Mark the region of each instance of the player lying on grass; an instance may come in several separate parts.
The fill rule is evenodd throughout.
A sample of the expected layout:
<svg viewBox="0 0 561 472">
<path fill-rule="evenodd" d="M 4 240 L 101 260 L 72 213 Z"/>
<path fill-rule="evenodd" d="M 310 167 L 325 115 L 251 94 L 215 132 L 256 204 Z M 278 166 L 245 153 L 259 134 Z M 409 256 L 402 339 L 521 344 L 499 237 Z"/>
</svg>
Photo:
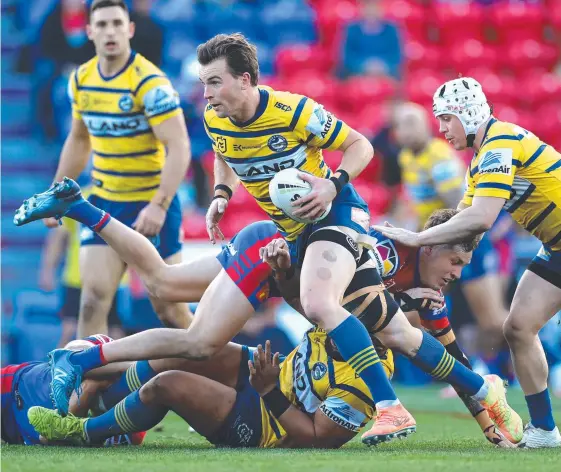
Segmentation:
<svg viewBox="0 0 561 472">
<path fill-rule="evenodd" d="M 258 232 L 257 242 L 247 247 L 241 243 L 223 249 L 219 262 L 213 259 L 207 267 L 197 263 L 167 266 L 147 239 L 114 219 L 100 213 L 100 217 L 108 221 L 98 232 L 118 254 L 137 271 L 150 291 L 156 296 L 173 300 L 192 301 L 193 291 L 190 281 L 198 291 L 205 285 L 209 287 L 202 296 L 195 320 L 188 330 L 159 329 L 146 331 L 114 342 L 101 349 L 93 348 L 78 354 L 56 349 L 51 355 L 55 380 L 52 387 L 60 410 L 64 415 L 68 409 L 68 399 L 75 388 L 79 387 L 82 373 L 109 362 L 177 357 L 199 360 L 207 358 L 219 351 L 240 329 L 253 312 L 255 304 L 266 298 L 270 267 L 259 258 L 259 249 L 280 236 L 275 227 L 269 222 L 255 223 L 243 231 Z M 385 345 L 406 355 L 414 364 L 439 379 L 455 385 L 466 394 L 481 402 L 497 425 L 509 440 L 516 442 L 521 438 L 522 423 L 520 418 L 508 405 L 501 380 L 496 375 L 483 378 L 455 360 L 431 335 L 411 326 L 401 309 L 386 290 L 377 271 L 373 269 L 355 299 L 369 309 L 364 312 L 365 321 Z M 82 210 L 94 212 L 99 210 L 82 198 L 76 183 L 68 179 L 24 203 L 15 217 L 16 224 L 24 224 L 40 218 L 57 215 L 80 219 L 80 212 L 72 211 L 77 206 L 86 205 Z M 377 408 L 377 436 L 369 435 L 368 442 L 374 444 L 401 435 L 406 435 L 415 430 L 415 423 L 410 415 L 401 415 L 400 423 L 386 408 Z M 442 284 L 455 276 L 449 274 L 434 283 Z M 218 276 L 204 280 L 213 270 L 218 270 Z M 354 291 L 351 285 L 344 295 L 349 297 Z M 463 263 L 454 268 L 458 272 Z"/>
<path fill-rule="evenodd" d="M 281 361 L 278 353 L 272 356 L 269 341 L 263 350 L 229 343 L 216 355 L 205 361 L 191 361 L 179 359 L 149 361 L 154 377 L 103 415 L 88 419 L 71 416 L 61 417 L 56 411 L 40 406 L 29 409 L 29 420 L 41 436 L 50 441 L 64 441 L 77 445 L 95 445 L 103 443 L 109 436 L 147 430 L 156 426 L 171 409 L 214 445 L 226 447 L 261 447 L 338 448 L 353 438 L 374 416 L 374 405 L 367 387 L 348 364 L 343 362 L 326 333 L 321 328 L 313 328 L 306 333 L 300 345 Z M 385 372 L 390 378 L 393 372 L 393 358 L 391 352 L 384 350 L 380 355 Z M 157 374 L 167 363 L 176 369 Z"/>
<path fill-rule="evenodd" d="M 11 444 L 37 445 L 41 443 L 39 435 L 29 423 L 27 413 L 30 408 L 36 406 L 51 408 L 50 383 L 52 379 L 50 365 L 46 362 L 35 361 L 16 365 L 9 365 L 1 369 L 1 435 L 2 441 Z M 118 363 L 88 372 L 83 384 L 83 398 L 87 398 L 106 387 L 129 367 L 130 363 Z M 86 349 L 94 345 L 98 345 L 110 342 L 111 338 L 104 335 L 94 335 L 80 340 L 76 340 L 67 344 L 65 348 L 76 351 Z M 138 432 L 133 434 L 117 435 L 112 434 L 107 437 L 106 445 L 131 444 L 141 444 L 146 433 Z M 73 415 L 86 416 L 88 412 L 87 406 L 83 401 L 78 403 L 75 395 L 71 400 L 70 410 Z"/>
<path fill-rule="evenodd" d="M 546 358 L 537 333 L 561 308 L 561 154 L 530 132 L 514 124 L 501 121 L 494 117 L 481 86 L 476 80 L 466 77 L 447 82 L 439 87 L 433 98 L 433 111 L 440 124 L 440 131 L 457 151 L 472 147 L 475 153 L 466 175 L 466 190 L 463 199 L 458 206 L 461 212 L 445 224 L 417 233 L 398 228 L 379 228 L 386 236 L 412 247 L 454 243 L 489 230 L 503 209 L 510 213 L 513 219 L 542 242 L 543 246 L 524 273 L 516 289 L 509 315 L 504 325 L 504 333 L 511 351 L 515 371 L 525 394 L 531 420 L 525 429 L 522 444 L 530 448 L 561 447 L 561 434 L 555 424 L 547 383 L 548 372 Z"/>
</svg>

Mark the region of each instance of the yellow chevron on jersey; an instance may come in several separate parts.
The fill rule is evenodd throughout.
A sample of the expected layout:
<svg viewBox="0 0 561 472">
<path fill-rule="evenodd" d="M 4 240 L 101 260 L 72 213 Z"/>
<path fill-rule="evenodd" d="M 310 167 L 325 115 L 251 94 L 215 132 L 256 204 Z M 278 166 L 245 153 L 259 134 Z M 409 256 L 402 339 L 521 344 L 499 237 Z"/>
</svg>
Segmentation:
<svg viewBox="0 0 561 472">
<path fill-rule="evenodd" d="M 554 251 L 561 251 L 561 154 L 528 131 L 514 124 L 499 121 L 493 118 L 488 125 L 480 149 L 473 159 L 466 177 L 467 188 L 462 203 L 471 206 L 474 196 L 506 198 L 504 207 L 520 225 Z"/>
<path fill-rule="evenodd" d="M 129 60 L 121 71 L 110 77 L 102 76 L 97 56 L 79 67 L 71 74 L 68 90 L 72 105 L 72 117 L 83 121 L 89 132 L 93 153 L 93 165 L 92 178 L 94 183 L 93 194 L 111 201 L 149 201 L 158 189 L 166 152 L 164 146 L 155 136 L 151 128 L 180 113 L 179 99 L 168 78 L 154 65 L 138 53 L 132 52 Z"/>
<path fill-rule="evenodd" d="M 293 405 L 308 414 L 313 414 L 319 409 L 331 420 L 350 431 L 357 432 L 375 416 L 374 403 L 368 388 L 348 363 L 335 360 L 327 353 L 325 343 L 330 342 L 325 331 L 319 328 L 313 328 L 305 334 L 302 342 L 286 358 L 281 365 L 280 389 Z M 286 434 L 279 422 L 271 415 L 261 399 L 262 425 L 261 447 L 274 447 Z M 394 370 L 393 355 L 389 349 L 385 355 L 380 357 L 384 369 L 388 377 L 392 377 Z"/>
<path fill-rule="evenodd" d="M 438 195 L 454 189 L 462 187 L 465 173 L 465 165 L 447 142 L 438 138 L 433 138 L 425 148 L 417 155 L 409 149 L 402 150 L 399 155 L 399 163 L 405 187 L 412 199 L 421 225 L 425 222 L 434 210 L 445 208 L 445 203 Z"/>
<path fill-rule="evenodd" d="M 271 202 L 268 188 L 269 182 L 278 171 L 288 168 L 297 168 L 324 179 L 330 173 L 322 155 L 322 149 L 337 149 L 351 132 L 349 127 L 310 98 L 286 92 L 275 91 L 269 87 L 259 86 L 260 102 L 255 117 L 244 123 L 235 123 L 229 118 L 219 118 L 211 106 L 207 107 L 204 116 L 204 123 L 207 133 L 212 141 L 213 149 L 235 172 L 246 189 L 257 201 L 260 207 L 266 212 L 289 241 L 295 240 L 305 225 L 288 218 Z"/>
</svg>

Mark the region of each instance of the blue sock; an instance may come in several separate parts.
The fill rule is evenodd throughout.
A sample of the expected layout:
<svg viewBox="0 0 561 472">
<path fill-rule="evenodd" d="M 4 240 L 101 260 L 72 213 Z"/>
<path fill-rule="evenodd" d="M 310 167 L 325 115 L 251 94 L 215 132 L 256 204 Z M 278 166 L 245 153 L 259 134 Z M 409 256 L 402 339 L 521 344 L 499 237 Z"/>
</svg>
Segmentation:
<svg viewBox="0 0 561 472">
<path fill-rule="evenodd" d="M 98 345 L 90 348 L 72 353 L 69 357 L 70 362 L 82 368 L 84 372 L 88 371 L 106 364 L 102 351 L 102 345 Z"/>
<path fill-rule="evenodd" d="M 128 396 L 109 411 L 100 416 L 88 419 L 85 424 L 85 432 L 90 442 L 97 443 L 115 435 L 135 432 L 146 431 L 157 425 L 166 415 L 169 409 L 160 405 L 153 406 L 142 403 L 140 396 L 139 391 L 135 391 Z"/>
<path fill-rule="evenodd" d="M 368 331 L 358 319 L 351 315 L 329 333 L 343 359 L 350 365 L 365 383 L 370 391 L 375 403 L 388 401 L 393 402 L 397 401 L 397 397 L 384 370 L 380 360 L 373 345 Z"/>
<path fill-rule="evenodd" d="M 525 396 L 529 411 L 532 425 L 539 428 L 549 431 L 552 431 L 555 427 L 555 423 L 552 412 L 552 408 L 548 388 L 545 389 L 545 390 L 539 393 Z"/>
<path fill-rule="evenodd" d="M 102 394 L 101 399 L 106 409 L 110 409 L 129 394 L 139 389 L 157 374 L 151 367 L 148 361 L 138 361 L 130 366 L 125 373 Z"/>
<path fill-rule="evenodd" d="M 442 344 L 426 332 L 423 332 L 423 340 L 416 355 L 410 359 L 412 363 L 437 379 L 442 380 L 456 386 L 463 392 L 471 396 L 479 392 L 484 384 L 484 379 L 480 376 L 459 362 L 447 352 Z"/>
<path fill-rule="evenodd" d="M 110 218 L 109 214 L 93 205 L 85 199 L 79 200 L 70 207 L 65 216 L 75 220 L 87 226 L 94 231 L 99 232 L 109 222 Z"/>
</svg>

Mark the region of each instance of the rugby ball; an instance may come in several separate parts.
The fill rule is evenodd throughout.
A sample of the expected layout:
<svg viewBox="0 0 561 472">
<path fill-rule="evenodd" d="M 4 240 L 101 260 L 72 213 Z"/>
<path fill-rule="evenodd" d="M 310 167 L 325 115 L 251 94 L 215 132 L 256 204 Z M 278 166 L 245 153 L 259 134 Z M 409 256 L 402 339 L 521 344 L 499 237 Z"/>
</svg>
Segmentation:
<svg viewBox="0 0 561 472">
<path fill-rule="evenodd" d="M 311 185 L 302 179 L 297 175 L 303 171 L 297 169 L 291 168 L 282 170 L 275 175 L 269 184 L 269 193 L 273 204 L 289 218 L 298 222 L 307 224 L 314 223 L 321 220 L 327 216 L 331 208 L 331 202 L 324 213 L 319 218 L 312 220 L 296 216 L 292 213 L 299 208 L 291 205 L 310 193 L 312 189 Z"/>
</svg>

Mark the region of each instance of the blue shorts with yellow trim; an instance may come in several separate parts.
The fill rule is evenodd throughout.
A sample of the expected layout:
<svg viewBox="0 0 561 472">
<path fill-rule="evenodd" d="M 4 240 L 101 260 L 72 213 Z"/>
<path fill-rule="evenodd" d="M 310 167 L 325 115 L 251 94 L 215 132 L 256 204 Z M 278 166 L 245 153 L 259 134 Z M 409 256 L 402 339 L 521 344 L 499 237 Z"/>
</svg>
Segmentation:
<svg viewBox="0 0 561 472">
<path fill-rule="evenodd" d="M 351 183 L 344 186 L 342 190 L 333 201 L 331 210 L 325 218 L 318 222 L 313 224 L 307 225 L 297 239 L 288 243 L 290 250 L 293 264 L 302 265 L 306 248 L 308 244 L 308 240 L 312 233 L 321 228 L 328 226 L 343 226 L 354 230 L 361 234 L 366 234 L 370 223 L 360 223 L 360 217 L 365 214 L 369 215 L 368 207 L 366 203 L 358 193 Z"/>
<path fill-rule="evenodd" d="M 469 282 L 491 274 L 498 274 L 500 269 L 500 259 L 499 254 L 491 241 L 489 236 L 486 233 L 473 253 L 471 262 L 463 268 L 461 276 L 460 282 Z"/>
<path fill-rule="evenodd" d="M 181 209 L 179 200 L 177 194 L 173 199 L 168 210 L 165 222 L 159 234 L 154 238 L 150 238 L 163 260 L 181 251 L 182 245 L 180 236 L 182 217 Z M 140 212 L 149 202 L 117 202 L 107 200 L 95 195 L 91 195 L 88 200 L 95 206 L 109 213 L 111 216 L 127 226 L 131 227 Z M 91 245 L 107 245 L 107 243 L 96 233 L 83 225 L 80 237 L 82 246 Z"/>
<path fill-rule="evenodd" d="M 269 278 L 272 272 L 270 266 L 259 257 L 259 249 L 265 246 L 274 239 L 282 237 L 272 221 L 258 221 L 248 226 L 235 235 L 231 242 L 223 247 L 217 258 L 220 263 L 233 282 L 237 285 L 256 311 L 270 296 Z"/>
<path fill-rule="evenodd" d="M 236 388 L 237 394 L 235 403 L 225 421 L 217 431 L 207 437 L 208 441 L 219 447 L 229 447 L 234 448 L 251 447 L 255 448 L 260 446 L 262 431 L 261 406 L 259 393 L 249 384 L 249 371 L 248 362 L 250 354 L 250 348 L 243 346 L 239 372 Z"/>
<path fill-rule="evenodd" d="M 542 246 L 542 247 L 529 265 L 527 270 L 534 272 L 534 273 L 550 283 L 561 289 L 561 252 L 555 252 L 546 246 Z"/>
</svg>

